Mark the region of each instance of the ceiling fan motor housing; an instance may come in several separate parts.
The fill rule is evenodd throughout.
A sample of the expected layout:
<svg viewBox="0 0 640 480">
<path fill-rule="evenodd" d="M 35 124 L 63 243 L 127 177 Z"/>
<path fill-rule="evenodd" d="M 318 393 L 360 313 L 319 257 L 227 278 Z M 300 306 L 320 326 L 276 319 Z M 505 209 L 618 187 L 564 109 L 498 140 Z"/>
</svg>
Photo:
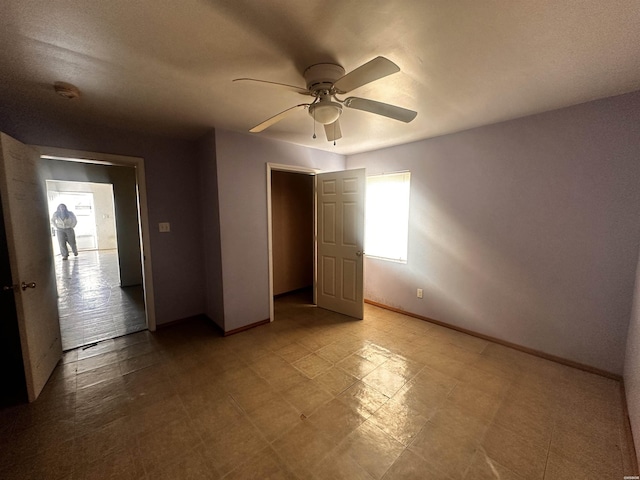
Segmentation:
<svg viewBox="0 0 640 480">
<path fill-rule="evenodd" d="M 310 92 L 314 93 L 324 90 L 330 91 L 334 83 L 339 79 L 345 75 L 345 71 L 343 67 L 333 64 L 321 63 L 310 66 L 306 69 L 303 75 L 305 79 L 307 88 Z"/>
</svg>

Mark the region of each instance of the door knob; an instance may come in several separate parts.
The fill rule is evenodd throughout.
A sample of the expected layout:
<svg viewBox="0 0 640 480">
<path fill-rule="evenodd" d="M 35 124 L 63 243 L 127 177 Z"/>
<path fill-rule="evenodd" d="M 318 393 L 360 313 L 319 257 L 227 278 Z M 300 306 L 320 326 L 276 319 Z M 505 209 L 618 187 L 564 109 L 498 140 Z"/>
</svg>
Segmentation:
<svg viewBox="0 0 640 480">
<path fill-rule="evenodd" d="M 356 256 L 360 257 L 360 255 L 361 257 L 363 252 L 361 251 L 356 251 Z"/>
<path fill-rule="evenodd" d="M 34 282 L 27 283 L 23 282 L 22 281 L 21 286 L 22 290 L 24 291 L 28 288 L 36 288 L 36 283 Z"/>
</svg>

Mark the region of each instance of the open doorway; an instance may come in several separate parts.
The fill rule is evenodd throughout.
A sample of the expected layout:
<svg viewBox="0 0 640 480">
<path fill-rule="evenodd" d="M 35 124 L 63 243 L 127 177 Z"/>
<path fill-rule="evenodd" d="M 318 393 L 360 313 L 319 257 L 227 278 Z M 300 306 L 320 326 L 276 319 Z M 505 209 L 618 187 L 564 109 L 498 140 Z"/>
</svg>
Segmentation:
<svg viewBox="0 0 640 480">
<path fill-rule="evenodd" d="M 291 179 L 306 177 L 311 177 L 313 181 L 312 197 L 313 253 L 313 305 L 359 319 L 363 319 L 364 309 L 364 272 L 363 257 L 364 231 L 365 169 L 357 169 L 324 173 L 308 168 L 267 163 L 267 197 L 270 319 L 275 319 L 275 307 L 274 296 L 276 283 L 277 255 L 276 249 L 281 246 L 275 238 L 277 226 L 273 219 L 274 187 L 274 178 L 280 176 L 280 172 L 288 173 Z M 294 195 L 285 201 L 286 204 L 305 203 Z M 288 253 L 284 261 L 289 259 Z"/>
<path fill-rule="evenodd" d="M 280 303 L 294 302 L 314 305 L 315 263 L 315 247 L 314 243 L 315 227 L 315 170 L 289 166 L 268 164 L 268 193 L 270 258 L 270 319 L 274 320 L 279 310 L 275 308 L 275 298 Z"/>
<path fill-rule="evenodd" d="M 70 256 L 65 262 L 60 255 L 57 239 L 51 238 L 55 262 L 59 297 L 60 325 L 64 350 L 145 329 L 156 330 L 144 163 L 143 158 L 62 149 L 51 147 L 38 147 L 41 158 L 38 169 L 41 178 L 48 180 L 49 218 L 59 203 L 69 202 L 78 219 L 77 232 L 78 257 Z M 71 332 L 76 336 L 74 342 L 67 342 L 65 337 Z M 72 317 L 81 318 L 84 323 L 66 322 Z"/>
<path fill-rule="evenodd" d="M 312 175 L 294 172 L 273 171 L 271 185 L 272 218 L 273 266 L 273 293 L 275 298 L 295 298 L 296 302 L 313 303 L 314 261 L 314 179 Z"/>
<path fill-rule="evenodd" d="M 68 350 L 147 329 L 142 284 L 123 285 L 120 272 L 113 184 L 57 180 L 46 180 L 49 213 L 55 212 L 61 203 L 78 219 L 74 231 L 77 254 L 63 257 L 59 243 L 60 232 L 52 226 L 52 247 L 54 252 L 61 336 L 63 350 Z"/>
</svg>

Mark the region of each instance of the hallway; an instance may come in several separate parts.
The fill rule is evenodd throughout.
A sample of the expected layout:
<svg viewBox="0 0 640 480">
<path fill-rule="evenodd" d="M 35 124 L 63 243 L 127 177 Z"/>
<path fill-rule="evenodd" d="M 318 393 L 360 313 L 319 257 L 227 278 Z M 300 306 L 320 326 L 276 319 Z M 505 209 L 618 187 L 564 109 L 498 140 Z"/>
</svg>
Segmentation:
<svg viewBox="0 0 640 480">
<path fill-rule="evenodd" d="M 120 287 L 117 250 L 93 250 L 91 251 L 80 251 L 78 257 L 70 256 L 66 262 L 57 254 L 55 262 L 56 276 L 59 297 L 58 302 L 63 351 L 147 329 L 142 286 Z"/>
</svg>

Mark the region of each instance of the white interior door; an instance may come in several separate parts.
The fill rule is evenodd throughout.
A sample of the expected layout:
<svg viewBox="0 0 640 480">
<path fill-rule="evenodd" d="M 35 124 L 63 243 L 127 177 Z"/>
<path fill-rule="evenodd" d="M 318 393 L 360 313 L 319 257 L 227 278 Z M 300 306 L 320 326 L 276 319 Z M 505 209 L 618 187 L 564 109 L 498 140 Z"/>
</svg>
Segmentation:
<svg viewBox="0 0 640 480">
<path fill-rule="evenodd" d="M 318 306 L 330 310 L 350 316 L 362 319 L 364 306 L 363 287 L 363 269 L 365 169 L 343 171 L 318 174 L 316 178 L 317 198 L 317 271 L 316 299 Z"/>
<path fill-rule="evenodd" d="M 37 398 L 62 355 L 55 274 L 50 240 L 49 221 L 44 183 L 38 175 L 39 152 L 0 132 L 1 155 L 0 177 L 1 195 L 20 336 L 29 401 Z"/>
</svg>

